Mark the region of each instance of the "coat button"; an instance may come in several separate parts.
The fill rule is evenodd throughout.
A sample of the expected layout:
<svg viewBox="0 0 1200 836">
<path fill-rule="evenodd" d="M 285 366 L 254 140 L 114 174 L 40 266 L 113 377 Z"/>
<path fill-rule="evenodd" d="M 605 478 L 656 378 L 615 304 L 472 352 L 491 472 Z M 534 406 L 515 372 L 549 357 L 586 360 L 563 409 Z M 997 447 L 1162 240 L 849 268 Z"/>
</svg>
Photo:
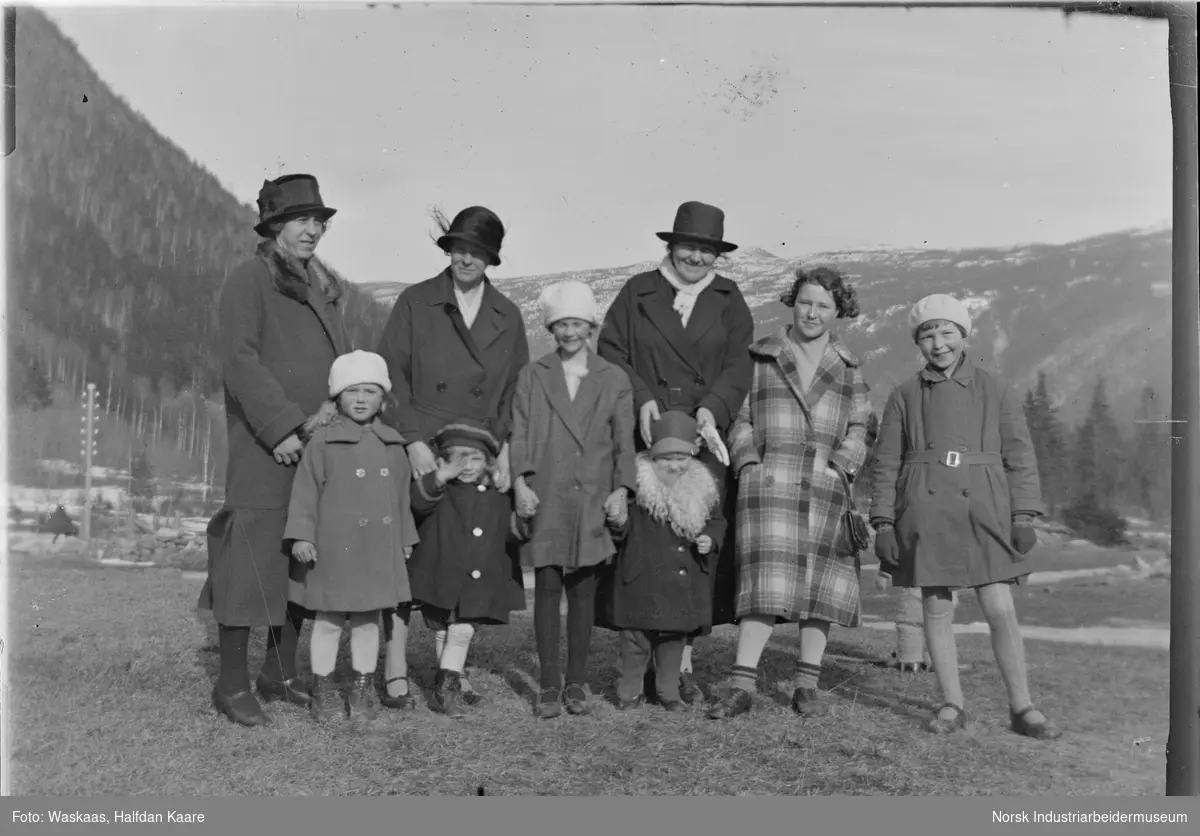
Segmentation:
<svg viewBox="0 0 1200 836">
<path fill-rule="evenodd" d="M 390 516 L 386 516 L 382 518 L 382 523 L 385 525 L 390 525 L 392 521 L 392 517 Z"/>
<path fill-rule="evenodd" d="M 937 493 L 936 492 L 936 488 L 930 488 L 928 489 L 928 493 L 932 495 Z"/>
<path fill-rule="evenodd" d="M 447 388 L 447 384 L 444 382 L 439 382 L 436 386 L 436 390 L 439 392 L 445 392 Z"/>
<path fill-rule="evenodd" d="M 696 386 L 703 386 L 705 381 L 702 377 L 695 377 L 694 382 Z"/>
<path fill-rule="evenodd" d="M 801 488 L 806 491 L 811 489 L 811 482 L 807 479 L 801 480 Z"/>
<path fill-rule="evenodd" d="M 482 576 L 480 570 L 476 569 L 471 572 L 471 577 L 474 579 L 478 579 Z"/>
<path fill-rule="evenodd" d="M 385 467 L 380 469 L 380 475 L 383 477 L 388 477 L 390 472 L 388 468 Z"/>
<path fill-rule="evenodd" d="M 356 471 L 356 476 L 360 478 L 365 477 L 366 473 L 365 469 L 359 467 Z"/>
<path fill-rule="evenodd" d="M 682 546 L 678 546 L 677 549 L 679 552 L 683 552 L 686 550 L 684 546 L 680 545 Z"/>
<path fill-rule="evenodd" d="M 661 378 L 657 380 L 657 385 L 661 387 L 664 387 L 668 385 L 666 380 Z"/>
<path fill-rule="evenodd" d="M 479 398 L 481 397 L 483 393 L 480 387 L 477 386 L 472 388 L 471 393 L 474 397 Z"/>
<path fill-rule="evenodd" d="M 970 493 L 968 489 L 963 489 L 961 494 L 965 497 L 969 497 Z"/>
<path fill-rule="evenodd" d="M 582 488 L 581 484 L 579 482 L 575 482 L 574 485 L 574 489 L 577 491 L 581 490 Z"/>
<path fill-rule="evenodd" d="M 678 574 L 682 576 L 684 576 L 687 574 L 687 570 L 683 568 L 682 568 L 678 570 Z"/>
<path fill-rule="evenodd" d="M 482 493 L 483 492 L 487 490 L 486 486 L 482 484 L 478 484 L 480 485 L 477 485 L 477 491 Z"/>
<path fill-rule="evenodd" d="M 481 527 L 477 527 L 473 529 L 473 535 L 477 537 L 481 537 L 483 535 L 483 531 Z"/>
<path fill-rule="evenodd" d="M 928 450 L 932 450 L 936 448 L 936 444 L 933 442 L 929 442 L 926 446 L 927 451 Z"/>
<path fill-rule="evenodd" d="M 366 527 L 368 523 L 368 519 L 363 518 L 359 520 L 359 526 L 362 527 Z"/>
</svg>

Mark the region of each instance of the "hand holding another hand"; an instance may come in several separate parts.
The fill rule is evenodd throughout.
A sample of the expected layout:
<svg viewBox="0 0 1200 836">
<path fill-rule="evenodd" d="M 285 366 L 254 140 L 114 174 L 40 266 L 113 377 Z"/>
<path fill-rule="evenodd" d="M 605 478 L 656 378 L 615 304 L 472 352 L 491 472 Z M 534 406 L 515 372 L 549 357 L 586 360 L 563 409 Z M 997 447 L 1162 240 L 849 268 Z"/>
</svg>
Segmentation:
<svg viewBox="0 0 1200 836">
<path fill-rule="evenodd" d="M 292 550 L 292 554 L 295 559 L 302 563 L 307 564 L 315 563 L 317 556 L 315 545 L 307 541 L 298 540 L 293 543 Z"/>
</svg>

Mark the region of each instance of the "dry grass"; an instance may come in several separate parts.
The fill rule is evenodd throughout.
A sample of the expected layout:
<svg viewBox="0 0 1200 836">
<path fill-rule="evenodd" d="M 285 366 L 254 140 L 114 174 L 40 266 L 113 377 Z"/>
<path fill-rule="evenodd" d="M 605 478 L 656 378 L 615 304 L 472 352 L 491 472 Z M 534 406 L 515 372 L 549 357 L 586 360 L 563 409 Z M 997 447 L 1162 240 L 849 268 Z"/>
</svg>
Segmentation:
<svg viewBox="0 0 1200 836">
<path fill-rule="evenodd" d="M 718 725 L 697 712 L 671 716 L 653 707 L 623 714 L 601 701 L 592 717 L 538 721 L 529 707 L 537 667 L 528 612 L 509 627 L 485 630 L 473 651 L 473 680 L 489 701 L 457 722 L 431 713 L 424 704 L 412 713 L 385 712 L 373 727 L 315 728 L 300 708 L 277 707 L 272 728 L 237 728 L 214 713 L 208 699 L 217 663 L 212 627 L 194 617 L 198 585 L 173 570 L 120 570 L 26 560 L 13 576 L 14 793 L 44 795 L 472 795 L 482 786 L 491 795 L 796 795 L 815 794 L 990 795 L 1162 794 L 1167 717 L 1167 654 L 1029 642 L 1030 673 L 1035 699 L 1065 727 L 1065 738 L 1047 745 L 1008 732 L 1003 691 L 986 637 L 960 636 L 961 659 L 977 663 L 963 678 L 973 725 L 947 739 L 928 735 L 919 727 L 937 693 L 931 674 L 902 680 L 900 673 L 868 665 L 828 661 L 821 685 L 835 693 L 835 709 L 830 717 L 801 723 L 786 705 L 797 650 L 795 629 L 779 630 L 764 656 L 764 693 L 754 714 Z M 1089 613 L 1124 614 L 1129 591 L 1099 586 L 1083 592 L 1020 591 L 1023 620 L 1042 624 L 1071 596 L 1097 598 Z M 697 677 L 706 688 L 720 681 L 732 660 L 732 630 L 722 627 L 696 650 Z M 830 650 L 848 655 L 878 657 L 891 653 L 892 636 L 887 632 L 834 630 Z M 606 690 L 613 679 L 614 636 L 597 630 L 590 674 L 595 689 Z M 424 688 L 431 684 L 432 636 L 415 619 L 410 651 L 413 673 Z M 867 596 L 867 609 L 885 617 L 884 599 Z M 256 667 L 264 648 L 256 635 L 250 663 Z"/>
</svg>

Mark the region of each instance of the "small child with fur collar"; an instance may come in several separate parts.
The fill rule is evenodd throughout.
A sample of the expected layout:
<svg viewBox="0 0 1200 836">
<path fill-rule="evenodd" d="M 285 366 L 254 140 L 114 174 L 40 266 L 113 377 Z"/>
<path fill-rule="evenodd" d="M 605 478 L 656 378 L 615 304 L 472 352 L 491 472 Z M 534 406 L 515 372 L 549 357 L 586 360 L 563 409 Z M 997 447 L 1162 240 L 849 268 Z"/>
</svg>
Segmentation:
<svg viewBox="0 0 1200 836">
<path fill-rule="evenodd" d="M 695 457 L 701 447 L 695 419 L 681 412 L 667 412 L 652 426 L 653 445 L 636 458 L 636 496 L 626 512 L 609 513 L 609 524 L 618 547 L 618 555 L 602 581 L 598 601 L 598 625 L 620 631 L 618 706 L 623 710 L 639 706 L 643 699 L 643 677 L 653 655 L 658 701 L 668 711 L 683 711 L 687 705 L 681 700 L 679 673 L 686 636 L 712 624 L 711 578 L 727 524 L 722 514 L 718 484 L 709 469 Z"/>
</svg>

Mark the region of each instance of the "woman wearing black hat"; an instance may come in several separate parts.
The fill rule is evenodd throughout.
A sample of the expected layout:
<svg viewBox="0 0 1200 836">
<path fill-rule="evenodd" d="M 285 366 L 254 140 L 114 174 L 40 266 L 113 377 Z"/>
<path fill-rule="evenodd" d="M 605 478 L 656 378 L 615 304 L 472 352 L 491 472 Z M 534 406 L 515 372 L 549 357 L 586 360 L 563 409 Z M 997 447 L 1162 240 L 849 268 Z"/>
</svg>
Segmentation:
<svg viewBox="0 0 1200 836">
<path fill-rule="evenodd" d="M 503 445 L 497 458 L 496 486 L 502 491 L 510 490 L 508 443 L 512 399 L 520 369 L 530 361 L 525 325 L 518 307 L 492 285 L 486 274 L 487 267 L 500 265 L 500 251 L 505 229 L 496 214 L 482 206 L 464 209 L 448 225 L 440 215 L 435 216 L 442 233 L 436 243 L 450 257 L 449 267 L 437 276 L 405 289 L 396 301 L 377 351 L 387 361 L 392 377 L 394 402 L 384 419 L 405 437 L 415 480 L 437 469 L 430 442 L 446 423 L 462 416 L 482 423 Z M 408 612 L 401 608 L 386 619 L 386 692 L 380 699 L 388 707 L 407 708 L 413 704 L 408 687 L 406 653 Z M 469 703 L 473 694 L 469 681 L 462 679 L 464 697 Z"/>
<path fill-rule="evenodd" d="M 220 672 L 212 697 L 215 707 L 233 721 L 254 727 L 269 721 L 249 685 L 247 649 L 250 627 L 270 626 L 266 659 L 256 683 L 259 696 L 309 706 L 311 690 L 297 678 L 295 659 L 299 632 L 306 611 L 288 603 L 290 557 L 282 544 L 293 478 L 307 436 L 326 415 L 321 409 L 328 396 L 328 374 L 335 358 L 348 350 L 339 302 L 342 291 L 336 279 L 312 256 L 336 210 L 324 206 L 315 177 L 296 173 L 263 183 L 258 199 L 260 219 L 254 230 L 263 238 L 253 258 L 236 267 L 223 286 L 218 306 L 219 352 L 223 372 L 228 441 L 225 502 L 208 526 L 208 576 L 200 595 L 199 608 L 211 611 L 219 626 Z"/>
<path fill-rule="evenodd" d="M 650 446 L 651 425 L 665 411 L 682 411 L 696 418 L 701 429 L 710 428 L 723 437 L 748 392 L 752 367 L 749 350 L 754 328 L 751 313 L 736 283 L 715 273 L 716 258 L 738 248 L 724 239 L 724 213 L 717 207 L 692 201 L 678 206 L 673 231 L 657 233 L 667 244 L 667 254 L 657 269 L 629 278 L 609 309 L 598 340 L 598 355 L 625 368 L 633 383 L 639 428 L 638 447 L 643 450 Z M 732 526 L 720 561 L 711 576 L 714 580 L 714 624 L 732 622 L 733 572 Z M 727 467 L 708 448 L 699 456 L 712 470 L 722 488 L 722 501 L 727 507 L 726 519 L 733 520 L 733 491 Z M 691 642 L 689 638 L 681 669 L 681 697 L 692 705 L 702 699 L 702 692 L 691 680 Z M 647 695 L 653 698 L 653 691 L 647 682 Z M 705 635 L 711 628 L 704 628 L 695 635 Z"/>
</svg>

